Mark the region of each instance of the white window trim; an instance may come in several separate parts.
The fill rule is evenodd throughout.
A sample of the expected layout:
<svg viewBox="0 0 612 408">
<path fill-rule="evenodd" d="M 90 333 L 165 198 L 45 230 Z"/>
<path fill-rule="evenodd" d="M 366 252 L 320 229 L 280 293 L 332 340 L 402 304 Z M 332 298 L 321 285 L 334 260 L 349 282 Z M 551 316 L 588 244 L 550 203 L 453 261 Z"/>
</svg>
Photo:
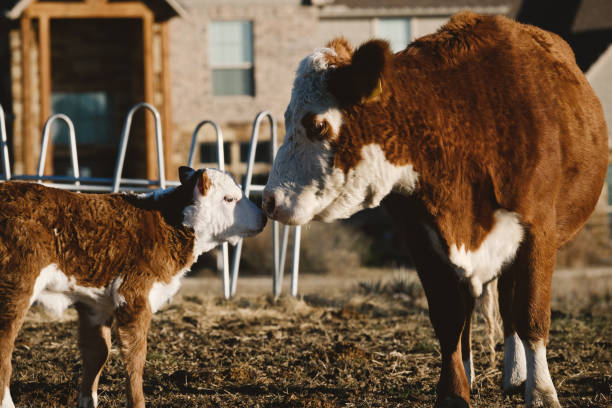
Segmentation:
<svg viewBox="0 0 612 408">
<path fill-rule="evenodd" d="M 416 24 L 415 24 L 418 19 L 413 16 L 403 15 L 394 16 L 384 17 L 382 19 L 390 18 L 397 19 L 405 19 L 409 20 L 410 32 L 409 45 L 415 38 L 415 33 L 417 32 L 415 28 Z M 372 36 L 376 38 L 380 38 L 379 30 L 379 26 L 381 18 L 376 17 L 371 20 L 371 32 Z"/>
<path fill-rule="evenodd" d="M 211 64 L 212 69 L 250 69 L 254 67 L 254 63 L 242 63 L 238 64 Z"/>
</svg>

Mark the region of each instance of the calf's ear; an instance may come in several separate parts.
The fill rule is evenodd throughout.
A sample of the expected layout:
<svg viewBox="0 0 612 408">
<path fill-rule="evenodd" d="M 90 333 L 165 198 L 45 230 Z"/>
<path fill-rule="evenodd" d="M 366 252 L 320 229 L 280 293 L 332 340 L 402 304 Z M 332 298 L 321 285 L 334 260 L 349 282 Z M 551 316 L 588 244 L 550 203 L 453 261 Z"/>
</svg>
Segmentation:
<svg viewBox="0 0 612 408">
<path fill-rule="evenodd" d="M 180 166 L 179 169 L 179 179 L 181 184 L 186 184 L 187 181 L 192 177 L 195 172 L 195 170 L 190 167 L 186 166 Z"/>
<path fill-rule="evenodd" d="M 330 70 L 327 77 L 327 89 L 336 99 L 341 107 L 348 107 L 357 104 L 374 102 L 380 100 L 384 92 L 383 75 L 391 62 L 392 56 L 388 42 L 383 40 L 371 40 L 361 45 L 353 54 L 350 63 Z"/>
</svg>

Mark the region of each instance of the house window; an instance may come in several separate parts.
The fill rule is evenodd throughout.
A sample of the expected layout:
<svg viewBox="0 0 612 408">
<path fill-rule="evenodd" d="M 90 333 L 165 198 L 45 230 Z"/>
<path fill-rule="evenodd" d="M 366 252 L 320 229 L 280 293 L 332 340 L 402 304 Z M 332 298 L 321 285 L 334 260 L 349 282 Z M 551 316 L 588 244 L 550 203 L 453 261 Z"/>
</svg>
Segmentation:
<svg viewBox="0 0 612 408">
<path fill-rule="evenodd" d="M 411 22 L 409 18 L 382 18 L 377 20 L 376 25 L 376 36 L 385 39 L 389 41 L 393 52 L 404 50 L 411 40 Z"/>
<path fill-rule="evenodd" d="M 78 145 L 113 145 L 115 141 L 111 129 L 112 118 L 111 114 L 112 110 L 108 94 L 104 92 L 73 92 L 69 93 L 61 92 L 53 92 L 51 98 L 52 112 L 66 114 L 73 121 Z M 67 126 L 62 121 L 55 121 L 52 126 L 53 142 L 56 145 L 69 145 L 69 139 Z"/>
<path fill-rule="evenodd" d="M 254 95 L 253 58 L 253 38 L 252 21 L 213 21 L 210 26 L 210 64 L 212 68 L 213 96 Z"/>
</svg>

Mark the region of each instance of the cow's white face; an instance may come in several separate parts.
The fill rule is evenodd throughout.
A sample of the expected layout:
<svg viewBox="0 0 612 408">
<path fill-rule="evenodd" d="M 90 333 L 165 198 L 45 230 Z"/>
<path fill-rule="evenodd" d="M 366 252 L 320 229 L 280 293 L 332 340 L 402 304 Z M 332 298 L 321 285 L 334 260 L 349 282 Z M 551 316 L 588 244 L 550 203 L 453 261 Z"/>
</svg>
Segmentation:
<svg viewBox="0 0 612 408">
<path fill-rule="evenodd" d="M 346 48 L 330 48 L 317 49 L 300 63 L 295 79 L 290 102 L 285 114 L 286 137 L 283 144 L 278 151 L 264 191 L 264 209 L 270 218 L 289 224 L 300 225 L 314 219 L 328 222 L 336 219 L 345 218 L 365 208 L 375 207 L 398 184 L 398 179 L 408 175 L 409 180 L 403 182 L 408 190 L 414 186 L 417 177 L 410 166 L 396 166 L 388 162 L 381 147 L 375 143 L 368 143 L 354 152 L 356 166 L 350 167 L 338 165 L 338 160 L 350 153 L 340 146 L 341 135 L 346 140 L 348 132 L 345 126 L 345 112 L 328 89 L 328 74 L 336 68 L 336 63 L 348 64 L 351 60 Z"/>
<path fill-rule="evenodd" d="M 332 48 L 322 48 L 317 50 L 302 61 L 299 66 L 293 88 L 290 103 L 285 113 L 286 138 L 278 152 L 266 186 L 266 196 L 273 195 L 275 205 L 269 216 L 289 224 L 303 224 L 322 212 L 336 199 L 346 180 L 342 171 L 333 171 L 333 154 L 331 142 L 338 134 L 343 121 L 343 113 L 337 108 L 334 98 L 326 91 L 325 80 L 328 63 L 327 56 L 337 54 Z"/>
<path fill-rule="evenodd" d="M 234 245 L 242 238 L 257 234 L 263 229 L 266 223 L 266 218 L 264 214 L 253 202 L 248 199 L 235 181 L 230 175 L 216 169 L 208 169 L 196 171 L 185 167 L 181 167 L 181 181 L 198 177 L 193 190 L 193 203 L 183 210 L 184 224 L 194 229 L 196 241 L 194 252 L 196 256 L 224 242 L 228 242 Z"/>
</svg>

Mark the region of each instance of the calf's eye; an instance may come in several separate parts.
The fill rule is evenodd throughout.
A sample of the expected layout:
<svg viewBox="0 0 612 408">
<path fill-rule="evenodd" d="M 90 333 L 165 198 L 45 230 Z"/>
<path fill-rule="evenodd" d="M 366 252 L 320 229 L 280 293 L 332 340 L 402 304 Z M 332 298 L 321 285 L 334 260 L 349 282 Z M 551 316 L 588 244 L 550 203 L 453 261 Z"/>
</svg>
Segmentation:
<svg viewBox="0 0 612 408">
<path fill-rule="evenodd" d="M 225 196 L 224 199 L 225 202 L 230 204 L 236 202 L 234 201 L 238 201 L 233 197 L 229 196 Z"/>
</svg>

